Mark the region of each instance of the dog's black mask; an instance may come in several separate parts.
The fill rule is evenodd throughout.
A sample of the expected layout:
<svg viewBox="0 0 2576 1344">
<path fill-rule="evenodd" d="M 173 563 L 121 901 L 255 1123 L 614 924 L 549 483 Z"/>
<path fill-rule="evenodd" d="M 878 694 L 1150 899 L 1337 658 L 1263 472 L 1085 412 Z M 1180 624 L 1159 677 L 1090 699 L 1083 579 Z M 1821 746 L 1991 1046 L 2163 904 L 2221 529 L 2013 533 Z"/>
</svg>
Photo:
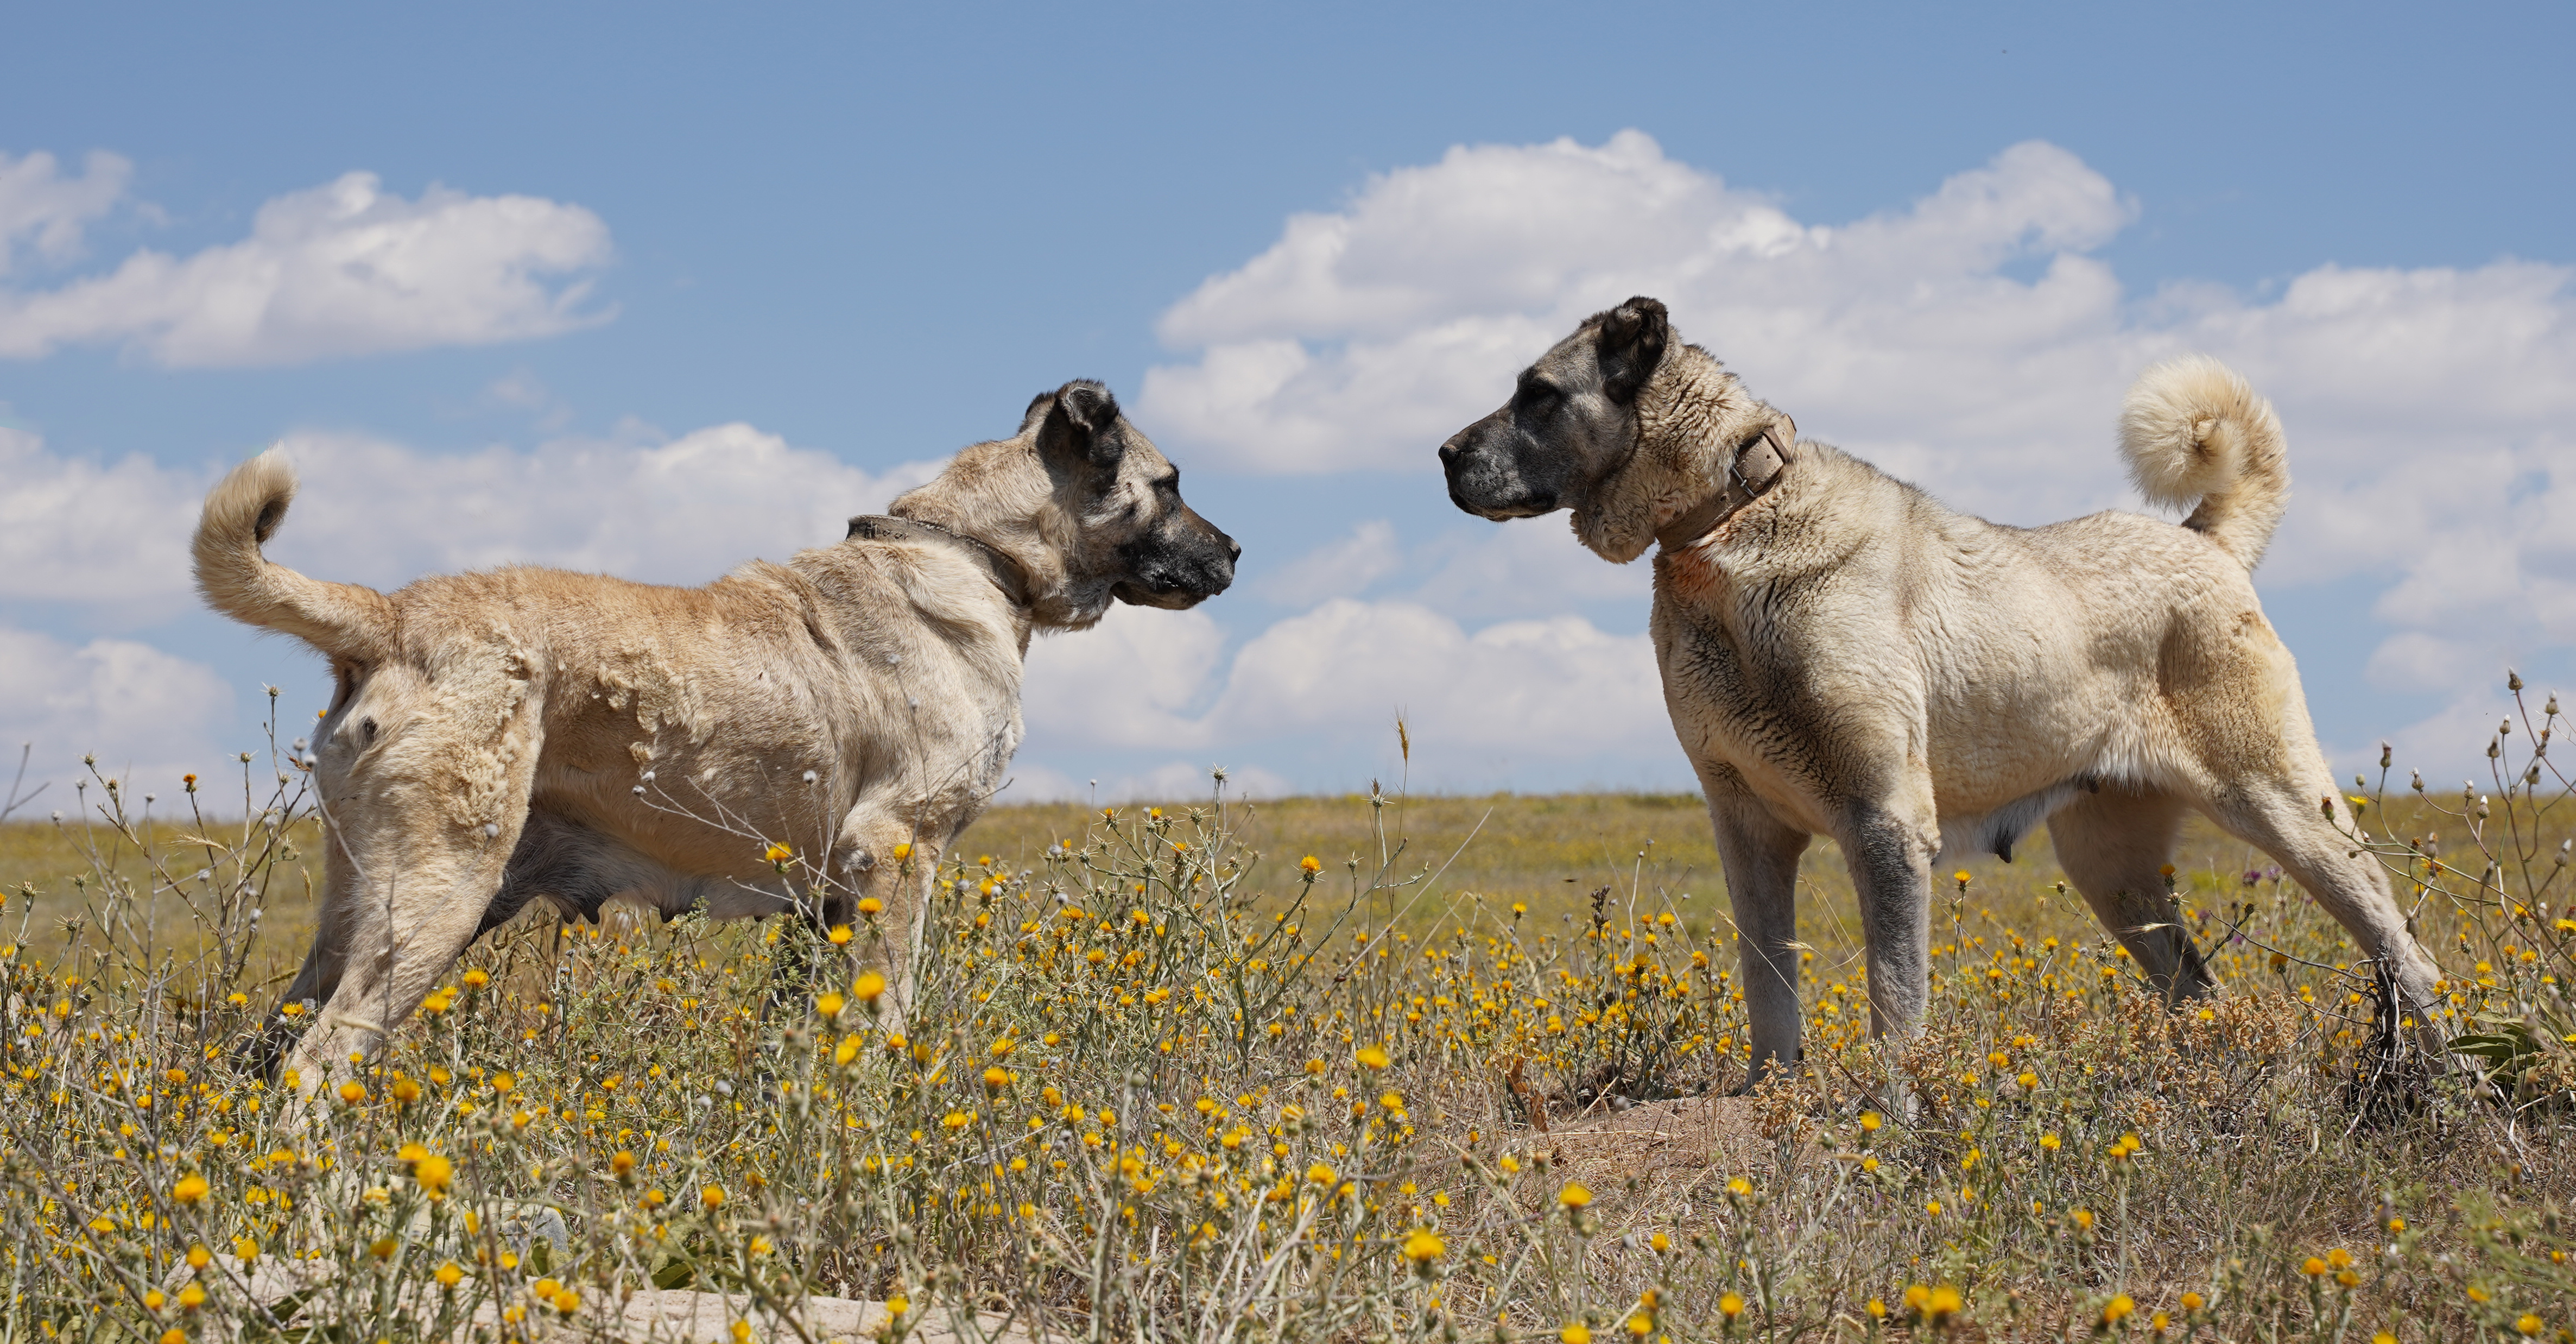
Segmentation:
<svg viewBox="0 0 2576 1344">
<path fill-rule="evenodd" d="M 1497 521 L 1581 507 L 1586 490 L 1626 460 L 1637 440 L 1636 399 L 1661 362 L 1671 332 L 1665 306 L 1642 295 L 1592 318 L 1520 374 L 1512 397 L 1501 408 L 1453 435 L 1439 450 L 1451 500 L 1461 509 Z"/>
</svg>

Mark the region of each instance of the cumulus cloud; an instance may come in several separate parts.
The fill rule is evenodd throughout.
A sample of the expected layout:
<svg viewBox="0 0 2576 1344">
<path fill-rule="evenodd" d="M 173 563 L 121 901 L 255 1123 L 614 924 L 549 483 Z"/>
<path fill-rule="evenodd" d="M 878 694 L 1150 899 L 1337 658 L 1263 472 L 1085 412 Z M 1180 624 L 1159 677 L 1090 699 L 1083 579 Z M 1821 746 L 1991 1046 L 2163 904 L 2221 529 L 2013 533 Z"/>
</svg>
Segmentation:
<svg viewBox="0 0 2576 1344">
<path fill-rule="evenodd" d="M 1258 587 L 1266 598 L 1282 605 L 1306 607 L 1328 598 L 1357 595 L 1400 568 L 1404 558 L 1394 525 L 1386 519 L 1371 519 L 1356 524 L 1349 534 L 1319 547 L 1260 579 Z"/>
<path fill-rule="evenodd" d="M 524 562 L 601 572 L 652 582 L 703 583 L 754 556 L 777 558 L 842 537 L 848 515 L 880 509 L 895 495 L 936 475 L 940 461 L 912 462 L 874 474 L 742 423 L 714 426 L 658 443 L 565 436 L 526 450 L 499 444 L 460 454 L 430 453 L 379 438 L 302 432 L 280 441 L 303 481 L 288 519 L 267 549 L 272 558 L 323 577 L 389 588 L 424 574 Z M 0 471 L 11 483 L 0 499 L 0 601 L 116 607 L 128 624 L 168 615 L 193 601 L 187 549 L 204 493 L 230 463 L 167 468 L 139 455 L 111 465 L 51 451 L 37 436 L 0 427 Z"/>
<path fill-rule="evenodd" d="M 51 452 L 37 435 L 0 426 L 0 475 L 9 485 L 0 495 L 0 600 L 114 607 L 127 622 L 170 613 L 188 590 L 187 546 L 197 506 L 214 475 L 210 470 L 170 470 L 138 454 L 112 464 Z"/>
<path fill-rule="evenodd" d="M 1840 227 L 1800 224 L 1767 198 L 1665 157 L 1652 138 L 1630 130 L 1595 148 L 1573 143 L 1453 148 L 1440 163 L 1374 177 L 1343 212 L 1293 218 L 1279 243 L 1238 271 L 1211 279 L 1165 314 L 1159 334 L 1198 359 L 1149 371 L 1141 404 L 1177 438 L 1203 444 L 1254 470 L 1432 469 L 1431 448 L 1456 427 L 1500 403 L 1517 368 L 1591 312 L 1643 291 L 1671 302 L 1684 332 L 1730 357 L 1793 376 L 1791 407 L 1857 391 L 1916 435 L 1960 418 L 1996 426 L 2063 425 L 2064 392 L 2007 406 L 2016 390 L 2053 390 L 2070 376 L 2113 387 L 2134 351 L 2059 353 L 2070 334 L 2116 327 L 2117 282 L 2080 252 L 2109 240 L 2136 212 L 2099 176 L 2053 145 L 2018 145 L 1909 208 Z M 2034 281 L 2013 280 L 2002 268 L 2032 254 L 2055 258 Z M 2028 362 L 2006 388 L 1991 379 L 1999 347 Z M 2084 409 L 2097 440 L 2114 402 L 2098 400 Z"/>
<path fill-rule="evenodd" d="M 49 781 L 39 810 L 74 810 L 69 779 L 82 754 L 94 754 L 102 774 L 137 782 L 136 795 L 149 788 L 172 794 L 186 772 L 210 773 L 227 756 L 213 738 L 232 718 L 233 691 L 211 668 L 131 639 L 98 638 L 76 647 L 42 633 L 0 626 L 0 744 L 32 744 L 31 780 Z"/>
<path fill-rule="evenodd" d="M 942 461 L 908 462 L 874 474 L 740 422 L 703 428 L 663 443 L 566 436 L 526 450 L 500 444 L 464 454 L 428 454 L 380 439 L 324 434 L 293 434 L 282 443 L 300 471 L 304 488 L 269 551 L 279 561 L 338 579 L 387 587 L 423 574 L 523 562 L 605 573 L 650 582 L 704 584 L 751 557 L 783 559 L 797 550 L 840 540 L 849 515 L 880 510 L 893 496 L 936 475 Z"/>
<path fill-rule="evenodd" d="M 1405 722 L 1419 779 L 1450 788 L 1561 784 L 1566 769 L 1624 782 L 1686 777 L 1663 716 L 1660 686 L 1647 637 L 1610 635 L 1576 615 L 1499 622 L 1471 632 L 1450 616 L 1407 600 L 1335 598 L 1264 629 L 1224 657 L 1221 634 L 1199 616 L 1120 607 L 1093 631 L 1039 642 L 1031 649 L 1024 702 L 1033 753 L 1049 761 L 1107 749 L 1196 750 L 1213 760 L 1257 760 L 1293 772 L 1307 786 L 1347 778 L 1355 763 L 1383 759 L 1389 773 L 1397 766 L 1396 720 Z"/>
<path fill-rule="evenodd" d="M 70 345 L 117 344 L 150 361 L 173 366 L 271 365 L 448 345 L 474 345 L 549 336 L 606 321 L 611 310 L 588 307 L 589 281 L 579 278 L 611 260 L 610 234 L 600 218 L 582 207 L 520 195 L 477 197 L 434 185 L 414 200 L 384 191 L 374 174 L 354 171 L 322 186 L 277 197 L 259 208 L 248 238 L 181 257 L 148 249 L 136 252 L 109 273 L 76 279 L 50 289 L 0 289 L 0 357 L 36 358 Z M 126 174 L 121 160 L 95 160 L 77 183 L 59 177 L 50 158 L 39 155 L 12 164 L 0 159 L 0 245 L 14 234 L 34 237 L 39 252 L 63 253 L 77 246 L 81 225 L 121 195 Z"/>
<path fill-rule="evenodd" d="M 1271 627 L 1245 645 L 1209 718 L 1229 730 L 1382 736 L 1390 719 L 1401 714 L 1424 755 L 1444 751 L 1543 759 L 1593 755 L 1602 741 L 1633 742 L 1650 730 L 1665 732 L 1659 682 L 1645 636 L 1611 637 L 1578 617 L 1499 622 L 1472 634 L 1449 616 L 1410 602 L 1337 599 Z"/>
<path fill-rule="evenodd" d="M 44 262 L 63 263 L 79 255 L 86 225 L 108 213 L 123 195 L 131 170 L 130 163 L 118 156 L 98 151 L 89 155 L 79 177 L 64 176 L 54 156 L 40 151 L 16 158 L 0 151 L 0 277 L 9 274 L 17 248 L 25 244 Z"/>
<path fill-rule="evenodd" d="M 2227 358 L 2278 404 L 2290 434 L 2298 497 L 2262 577 L 2274 589 L 2362 571 L 2389 580 L 2375 615 L 2398 628 L 2371 665 L 2382 686 L 2485 697 L 2506 660 L 2563 655 L 2576 636 L 2576 440 L 2576 303 L 2569 266 L 2510 259 L 2471 269 L 2318 266 L 2257 297 L 2202 283 L 2134 296 L 2094 253 L 2137 217 L 2140 207 L 2070 152 L 2038 141 L 2014 146 L 1913 203 L 1846 223 L 1799 220 L 1774 199 L 1667 157 L 1649 136 L 1628 130 L 1602 143 L 1455 147 L 1438 162 L 1373 176 L 1340 209 L 1291 217 L 1275 245 L 1169 308 L 1158 333 L 1186 358 L 1149 371 L 1138 406 L 1176 446 L 1254 472 L 1433 471 L 1438 441 L 1503 400 L 1516 370 L 1588 314 L 1636 292 L 1665 298 L 1682 333 L 1725 359 L 1812 436 L 1839 443 L 1958 505 L 2008 522 L 2034 523 L 2136 502 L 2118 473 L 2112 427 L 2123 388 L 2152 359 L 2193 348 Z M 1486 550 L 1420 595 L 1454 615 L 1532 601 Z M 1593 564 L 1602 584 L 1642 601 L 1643 577 Z M 1538 590 L 1564 601 L 1561 579 Z"/>
<path fill-rule="evenodd" d="M 1625 132 L 1600 145 L 1471 146 L 1367 181 L 1341 209 L 1291 218 L 1276 245 L 1175 303 L 1158 329 L 1178 355 L 1147 375 L 1136 413 L 1180 452 L 1254 472 L 1431 471 L 1440 438 L 1503 400 L 1515 370 L 1589 312 L 1641 291 L 1667 299 L 1685 335 L 1713 349 L 1814 436 L 1840 443 L 1962 507 L 2021 523 L 2130 503 L 2111 429 L 2124 386 L 2152 358 L 2203 348 L 2239 366 L 2279 405 L 2291 437 L 2297 499 L 2261 576 L 2277 612 L 2301 584 L 2358 574 L 2383 585 L 2373 615 L 2388 627 L 2366 677 L 2425 706 L 2423 721 L 2394 735 L 2410 764 L 2479 750 L 2503 665 L 2576 667 L 2576 314 L 2566 266 L 2514 259 L 2466 269 L 2320 266 L 2252 295 L 2198 283 L 2132 295 L 2096 253 L 2140 208 L 2075 156 L 2043 143 L 2015 146 L 1920 199 L 1853 222 L 1809 221 Z M 1603 564 L 1573 543 L 1561 520 L 1427 529 L 1385 504 L 1303 558 L 1245 579 L 1245 592 L 1296 613 L 1265 628 L 1229 629 L 1226 601 L 1183 614 L 1116 607 L 1099 629 L 1033 644 L 1014 797 L 1190 797 L 1220 762 L 1249 788 L 1348 787 L 1368 768 L 1396 769 L 1393 721 L 1406 717 L 1420 785 L 1473 788 L 1686 782 L 1642 627 L 1649 571 Z M 307 488 L 272 551 L 309 572 L 387 587 L 424 572 L 528 560 L 683 584 L 840 535 L 840 523 L 935 470 L 921 462 L 874 475 L 739 424 L 675 438 L 567 438 L 443 455 L 349 434 L 291 437 Z M 151 612 L 188 604 L 184 542 L 216 463 L 183 470 L 67 457 L 0 429 L 0 600 Z M 25 256 L 70 256 L 99 198 L 53 191 L 70 178 L 0 162 L 55 193 L 0 220 Z M 48 704 L 107 674 L 115 641 L 22 647 L 65 671 Z M 605 257 L 604 229 L 590 261 L 520 271 L 528 314 L 577 312 L 578 289 L 538 284 Z M 196 326 L 176 320 L 95 335 L 173 361 Z M 552 397 L 516 374 L 489 389 L 494 400 L 547 414 Z M 479 203 L 434 193 L 384 208 L 406 220 Z M 322 204 L 314 226 L 279 224 L 277 238 L 333 235 Z M 2376 724 L 2328 742 L 2376 755 Z M 22 310 L 0 296 L 0 347 Z M 82 182 L 122 181 L 122 166 L 92 166 Z M 2366 673 L 2311 663 L 2308 681 Z"/>
<path fill-rule="evenodd" d="M 1525 524 L 1476 524 L 1465 534 L 1450 532 L 1423 543 L 1414 554 L 1429 571 L 1409 593 L 1411 600 L 1468 622 L 1549 616 L 1571 610 L 1627 610 L 1637 613 L 1638 625 L 1652 592 L 1651 566 L 1643 562 L 1613 567 L 1580 545 L 1561 516 Z"/>
<path fill-rule="evenodd" d="M 1049 745 L 1079 750 L 1126 747 L 1161 749 L 1196 747 L 1213 740 L 1199 719 L 1213 679 L 1222 669 L 1227 635 L 1203 609 L 1173 612 L 1113 605 L 1102 621 L 1090 630 L 1037 638 L 1029 648 L 1022 706 L 1033 735 Z"/>
</svg>

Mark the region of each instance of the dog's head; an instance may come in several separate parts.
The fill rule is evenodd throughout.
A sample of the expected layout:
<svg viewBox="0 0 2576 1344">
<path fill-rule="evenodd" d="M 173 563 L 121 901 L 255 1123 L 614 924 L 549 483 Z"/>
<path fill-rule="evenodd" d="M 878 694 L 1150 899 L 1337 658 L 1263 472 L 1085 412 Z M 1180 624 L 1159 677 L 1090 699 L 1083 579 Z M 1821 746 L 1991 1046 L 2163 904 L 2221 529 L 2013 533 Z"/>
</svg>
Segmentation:
<svg viewBox="0 0 2576 1344">
<path fill-rule="evenodd" d="M 1059 504 L 1080 519 L 1077 572 L 1092 584 L 1104 584 L 1116 600 L 1135 605 L 1184 610 L 1229 588 L 1241 547 L 1191 508 L 1180 495 L 1180 471 L 1126 418 L 1107 387 L 1079 379 L 1032 402 L 1026 422 L 1033 425 L 1037 450 L 1055 482 Z"/>
<path fill-rule="evenodd" d="M 1654 531 L 1706 497 L 1743 441 L 1787 420 L 1754 398 L 1706 352 L 1678 341 L 1663 303 L 1641 295 L 1591 317 L 1519 375 L 1512 397 L 1501 408 L 1450 437 L 1439 449 L 1451 499 L 1462 510 L 1499 521 L 1571 509 L 1578 538 L 1596 553 L 1620 563 L 1634 558 L 1654 541 Z"/>
<path fill-rule="evenodd" d="M 1455 434 L 1439 448 L 1451 499 L 1459 508 L 1496 521 L 1536 516 L 1563 508 L 1582 509 L 1595 488 L 1633 455 L 1639 438 L 1638 397 L 1659 368 L 1671 339 L 1668 313 L 1661 301 L 1640 297 L 1592 317 L 1519 375 L 1513 394 L 1501 408 Z"/>
<path fill-rule="evenodd" d="M 1097 621 L 1112 600 L 1169 609 L 1189 608 L 1229 588 L 1241 548 L 1182 500 L 1178 470 L 1123 414 L 1110 390 L 1095 381 L 1077 380 L 1033 399 L 1014 438 L 967 448 L 939 479 L 895 501 L 892 512 L 939 523 L 993 545 L 1018 561 L 1029 576 L 1034 622 L 1050 628 L 1081 628 Z"/>
</svg>

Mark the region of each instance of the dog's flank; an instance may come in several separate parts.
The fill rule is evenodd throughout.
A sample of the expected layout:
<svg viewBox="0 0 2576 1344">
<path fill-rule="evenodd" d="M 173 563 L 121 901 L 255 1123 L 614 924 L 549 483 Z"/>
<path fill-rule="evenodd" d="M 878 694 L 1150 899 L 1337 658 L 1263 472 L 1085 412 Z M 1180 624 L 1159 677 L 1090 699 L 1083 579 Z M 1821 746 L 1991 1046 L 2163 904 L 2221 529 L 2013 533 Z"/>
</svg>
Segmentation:
<svg viewBox="0 0 2576 1344">
<path fill-rule="evenodd" d="M 538 901 L 569 918 L 593 917 L 611 899 L 726 916 L 795 912 L 817 924 L 848 924 L 864 898 L 881 911 L 866 952 L 906 996 L 920 901 L 943 852 L 992 797 L 1022 736 L 1019 678 L 1032 633 L 1092 625 L 1112 600 L 1184 608 L 1228 587 L 1238 548 L 1180 499 L 1176 472 L 1098 383 L 1074 382 L 1035 400 L 1014 437 L 968 446 L 938 478 L 893 502 L 901 523 L 865 528 L 781 564 L 755 561 L 702 588 L 665 587 L 530 566 L 420 579 L 391 594 L 306 578 L 260 555 L 294 493 L 294 474 L 274 451 L 241 466 L 210 494 L 196 543 L 200 583 L 220 611 L 304 639 L 332 660 L 336 692 L 313 737 L 328 870 L 314 947 L 286 998 L 323 1007 L 290 1061 L 316 1087 L 407 1015 L 472 938 Z"/>
</svg>

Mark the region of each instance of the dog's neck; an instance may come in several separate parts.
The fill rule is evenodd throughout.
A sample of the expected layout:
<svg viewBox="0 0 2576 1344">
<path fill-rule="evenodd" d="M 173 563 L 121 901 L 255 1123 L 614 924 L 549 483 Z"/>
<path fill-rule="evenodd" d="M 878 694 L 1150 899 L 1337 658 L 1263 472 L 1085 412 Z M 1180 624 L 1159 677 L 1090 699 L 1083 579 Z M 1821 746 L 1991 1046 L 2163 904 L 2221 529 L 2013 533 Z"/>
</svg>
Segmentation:
<svg viewBox="0 0 2576 1344">
<path fill-rule="evenodd" d="M 1736 513 L 1779 484 L 1794 457 L 1795 425 L 1787 416 L 1779 416 L 1729 451 L 1723 477 L 1706 499 L 1656 529 L 1655 537 L 1664 552 L 1674 552 L 1706 538 Z"/>
<path fill-rule="evenodd" d="M 860 515 L 849 519 L 848 539 L 909 541 L 914 540 L 939 540 L 958 546 L 980 567 L 1017 613 L 1024 615 L 1032 604 L 1028 575 L 1024 566 L 1002 550 L 982 540 L 942 524 L 923 519 L 881 515 Z"/>
<path fill-rule="evenodd" d="M 1751 396 L 1715 358 L 1697 346 L 1677 345 L 1636 398 L 1636 447 L 1626 460 L 1588 490 L 1589 499 L 1573 518 L 1578 537 L 1588 548 L 1617 564 L 1631 561 L 1659 542 L 1671 549 L 1706 536 L 1785 479 L 1794 454 L 1795 430 L 1788 418 Z"/>
<path fill-rule="evenodd" d="M 1066 560 L 1081 542 L 1075 528 L 1047 491 L 1043 471 L 1014 469 L 1022 464 L 1004 455 L 1020 447 L 1006 440 L 967 451 L 995 450 L 971 463 L 965 454 L 938 478 L 903 495 L 887 508 L 890 515 L 937 528 L 980 547 L 1018 572 L 1021 588 L 1013 603 L 1015 615 L 1036 629 L 1080 629 L 1096 623 L 1112 599 L 1110 582 L 1084 580 Z"/>
</svg>

